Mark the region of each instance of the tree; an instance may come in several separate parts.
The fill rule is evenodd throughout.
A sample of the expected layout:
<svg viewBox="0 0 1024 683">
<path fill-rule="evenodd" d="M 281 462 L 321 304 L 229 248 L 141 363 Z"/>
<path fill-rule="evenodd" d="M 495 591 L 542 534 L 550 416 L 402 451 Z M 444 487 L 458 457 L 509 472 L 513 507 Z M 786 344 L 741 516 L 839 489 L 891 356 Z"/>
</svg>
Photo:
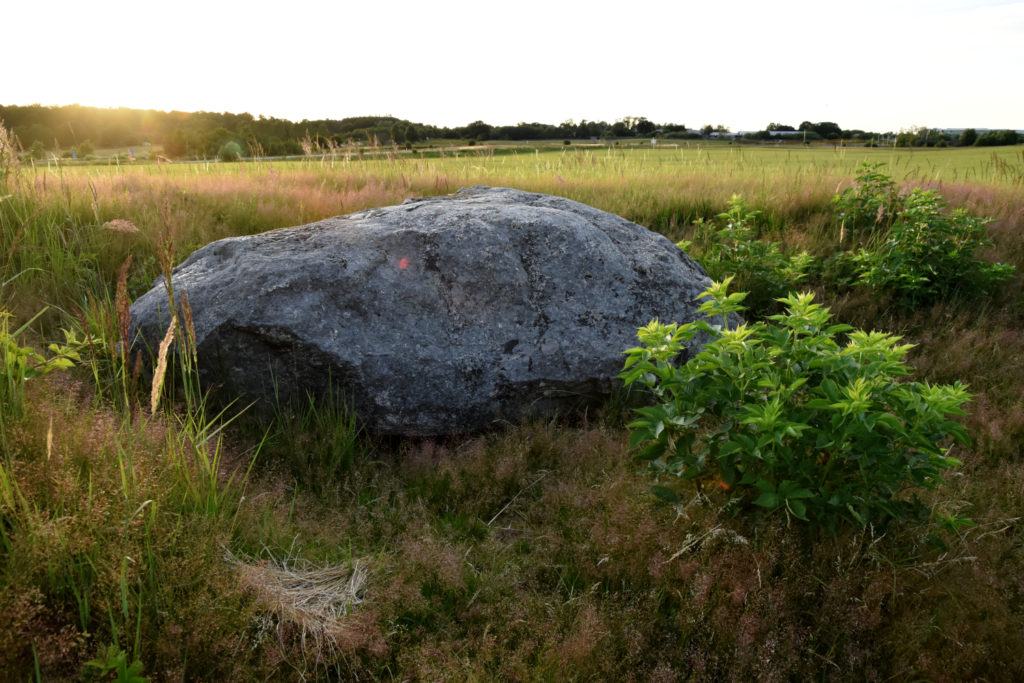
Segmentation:
<svg viewBox="0 0 1024 683">
<path fill-rule="evenodd" d="M 635 124 L 635 130 L 638 135 L 643 136 L 647 136 L 651 135 L 655 132 L 656 128 L 655 124 L 644 117 L 640 117 Z"/>
<path fill-rule="evenodd" d="M 632 137 L 632 131 L 626 121 L 622 120 L 618 120 L 611 126 L 611 134 L 615 137 Z"/>
<path fill-rule="evenodd" d="M 406 129 L 401 123 L 395 122 L 390 128 L 390 137 L 393 142 L 397 144 L 402 144 L 407 140 Z"/>
<path fill-rule="evenodd" d="M 467 138 L 481 140 L 486 140 L 490 138 L 492 130 L 492 127 L 488 124 L 480 120 L 477 120 L 467 125 L 465 129 L 465 134 Z"/>
<path fill-rule="evenodd" d="M 830 139 L 838 139 L 842 137 L 842 130 L 835 122 L 824 122 L 812 123 L 808 121 L 803 121 L 797 130 L 804 131 L 815 132 L 823 138 Z"/>
<path fill-rule="evenodd" d="M 557 137 L 566 138 L 571 138 L 575 136 L 577 130 L 577 126 L 573 119 L 567 119 L 557 126 L 556 130 L 557 132 Z"/>
<path fill-rule="evenodd" d="M 768 131 L 797 131 L 794 127 L 788 125 L 776 123 L 773 122 L 768 125 L 766 129 Z"/>
<path fill-rule="evenodd" d="M 820 122 L 816 124 L 815 129 L 818 133 L 827 139 L 837 139 L 842 137 L 842 130 L 835 122 Z"/>
<path fill-rule="evenodd" d="M 1014 145 L 1018 143 L 1018 136 L 1016 132 L 1012 130 L 1003 130 L 1001 131 L 989 131 L 979 136 L 975 142 L 975 146 L 995 146 Z"/>
<path fill-rule="evenodd" d="M 939 130 L 925 127 L 917 130 L 913 144 L 915 146 L 929 147 L 934 146 L 946 139 L 946 136 Z"/>
<path fill-rule="evenodd" d="M 138 133 L 126 122 L 116 122 L 106 126 L 101 130 L 100 137 L 100 142 L 103 147 L 117 147 L 134 145 L 138 143 Z"/>
<path fill-rule="evenodd" d="M 977 131 L 971 127 L 962 131 L 959 140 L 959 146 L 970 146 L 974 145 L 978 137 Z"/>
<path fill-rule="evenodd" d="M 218 151 L 218 157 L 221 161 L 228 162 L 232 162 L 240 160 L 242 156 L 242 150 L 241 145 L 236 141 L 232 140 L 223 144 Z"/>
<path fill-rule="evenodd" d="M 46 146 L 52 145 L 55 137 L 53 129 L 46 125 L 38 123 L 33 123 L 28 126 L 21 126 L 14 129 L 15 133 L 23 145 L 27 145 L 31 147 L 36 141 L 40 141 Z"/>
</svg>

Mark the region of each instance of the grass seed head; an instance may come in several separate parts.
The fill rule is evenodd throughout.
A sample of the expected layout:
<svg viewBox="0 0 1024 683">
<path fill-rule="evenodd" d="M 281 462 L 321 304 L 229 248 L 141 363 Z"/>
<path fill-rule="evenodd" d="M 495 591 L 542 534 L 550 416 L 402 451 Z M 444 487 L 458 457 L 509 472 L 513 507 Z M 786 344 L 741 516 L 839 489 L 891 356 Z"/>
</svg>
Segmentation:
<svg viewBox="0 0 1024 683">
<path fill-rule="evenodd" d="M 130 254 L 122 264 L 119 270 L 116 286 L 115 305 L 118 323 L 118 330 L 122 351 L 122 358 L 126 357 L 129 339 L 130 321 L 130 301 L 127 288 L 127 278 L 132 259 Z"/>
<path fill-rule="evenodd" d="M 167 359 L 170 347 L 174 337 L 174 331 L 177 325 L 177 317 L 174 316 L 163 339 L 159 345 L 157 365 L 154 374 L 151 390 L 151 413 L 156 413 L 158 407 L 164 380 L 167 368 Z"/>
</svg>

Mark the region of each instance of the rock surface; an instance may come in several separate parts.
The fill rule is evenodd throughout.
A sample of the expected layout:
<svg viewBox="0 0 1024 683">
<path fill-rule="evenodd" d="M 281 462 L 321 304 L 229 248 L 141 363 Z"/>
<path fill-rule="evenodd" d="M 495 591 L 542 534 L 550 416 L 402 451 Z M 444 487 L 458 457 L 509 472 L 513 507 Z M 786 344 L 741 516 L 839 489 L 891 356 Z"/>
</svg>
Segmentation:
<svg viewBox="0 0 1024 683">
<path fill-rule="evenodd" d="M 701 267 L 665 238 L 622 218 L 564 198 L 503 188 L 473 187 L 450 196 L 426 198 L 256 235 L 219 240 L 198 250 L 172 272 L 175 295 L 187 292 L 193 314 L 200 370 L 205 385 L 230 398 L 261 401 L 263 406 L 322 393 L 333 383 L 369 428 L 377 432 L 415 436 L 471 432 L 533 416 L 570 411 L 611 391 L 625 360 L 621 351 L 636 345 L 636 329 L 654 318 L 685 323 L 696 316 L 696 297 L 711 282 Z M 131 307 L 132 324 L 150 349 L 156 348 L 170 321 L 165 284 L 161 280 Z"/>
</svg>

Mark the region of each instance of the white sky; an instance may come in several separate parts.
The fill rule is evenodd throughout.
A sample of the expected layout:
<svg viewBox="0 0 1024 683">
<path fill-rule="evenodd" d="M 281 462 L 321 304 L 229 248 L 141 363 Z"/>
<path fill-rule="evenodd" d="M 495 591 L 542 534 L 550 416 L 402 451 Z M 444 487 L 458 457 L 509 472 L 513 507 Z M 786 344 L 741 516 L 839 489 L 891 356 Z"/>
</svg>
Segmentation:
<svg viewBox="0 0 1024 683">
<path fill-rule="evenodd" d="M 6 59 L 0 74 L 0 104 L 72 104 L 261 114 L 294 120 L 385 114 L 431 124 L 457 126 L 479 119 L 495 125 L 644 116 L 658 123 L 723 124 L 734 130 L 762 130 L 769 122 L 836 121 L 843 129 L 894 130 L 914 126 L 1024 129 L 1024 1 L 988 0 L 808 0 L 630 1 L 494 0 L 378 1 L 252 0 L 248 2 L 119 0 L 4 2 L 0 14 Z"/>
</svg>

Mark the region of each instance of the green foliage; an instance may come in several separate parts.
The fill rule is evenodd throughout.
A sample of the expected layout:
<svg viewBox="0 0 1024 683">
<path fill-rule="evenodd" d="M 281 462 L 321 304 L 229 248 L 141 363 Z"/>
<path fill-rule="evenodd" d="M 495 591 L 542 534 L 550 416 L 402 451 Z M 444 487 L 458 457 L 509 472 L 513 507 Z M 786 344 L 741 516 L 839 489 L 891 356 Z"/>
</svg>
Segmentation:
<svg viewBox="0 0 1024 683">
<path fill-rule="evenodd" d="M 728 211 L 718 215 L 718 224 L 698 221 L 693 242 L 683 242 L 678 245 L 685 250 L 695 246 L 695 255 L 714 281 L 732 276 L 736 278 L 739 287 L 753 293 L 748 302 L 754 311 L 770 310 L 776 300 L 796 285 L 804 276 L 813 259 L 805 252 L 790 256 L 784 255 L 778 242 L 770 242 L 757 239 L 756 221 L 761 212 L 752 209 L 741 196 L 734 194 L 729 201 Z"/>
<path fill-rule="evenodd" d="M 405 126 L 399 122 L 395 122 L 390 128 L 390 136 L 392 141 L 396 144 L 403 144 L 407 140 L 406 132 L 407 130 Z"/>
<path fill-rule="evenodd" d="M 243 151 L 240 144 L 237 141 L 231 140 L 221 145 L 218 151 L 218 157 L 220 161 L 229 162 L 239 161 L 243 155 Z"/>
<path fill-rule="evenodd" d="M 76 146 L 76 150 L 79 157 L 85 157 L 89 155 L 93 154 L 95 149 L 93 143 L 89 140 L 85 140 Z"/>
<path fill-rule="evenodd" d="M 950 441 L 968 443 L 965 428 L 948 417 L 963 414 L 961 407 L 970 397 L 963 384 L 933 385 L 903 381 L 909 370 L 902 359 L 912 346 L 897 344 L 899 337 L 830 324 L 830 311 L 813 302 L 813 294 L 791 294 L 783 300 L 788 310 L 763 322 L 728 327 L 728 317 L 743 310 L 743 293 L 727 294 L 728 280 L 710 286 L 700 311 L 718 326 L 703 320 L 681 325 L 653 322 L 637 332 L 642 346 L 628 350 L 623 380 L 628 385 L 638 383 L 650 389 L 657 403 L 637 410 L 641 417 L 631 424 L 631 443 L 663 483 L 667 476 L 704 480 L 715 477 L 731 492 L 731 506 L 783 512 L 834 533 L 841 521 L 864 525 L 907 518 L 924 509 L 912 489 L 941 484 L 941 472 L 960 463 L 947 454 Z M 682 366 L 675 363 L 685 345 L 701 334 L 712 335 L 702 351 Z M 664 486 L 657 491 L 662 498 L 678 500 L 675 490 Z"/>
<path fill-rule="evenodd" d="M 465 135 L 472 140 L 486 140 L 491 137 L 492 127 L 483 121 L 477 120 L 467 125 L 465 129 Z"/>
<path fill-rule="evenodd" d="M 29 154 L 32 159 L 37 160 L 44 159 L 46 150 L 44 143 L 39 140 L 35 140 L 29 148 Z"/>
<path fill-rule="evenodd" d="M 974 255 L 977 249 L 993 245 L 985 237 L 985 226 L 991 221 L 970 215 L 963 209 L 946 212 L 947 204 L 936 191 L 916 188 L 907 193 L 900 193 L 891 178 L 880 170 L 882 164 L 865 164 L 857 177 L 857 185 L 837 195 L 832 200 L 841 228 L 840 242 L 849 240 L 861 246 L 857 251 L 839 252 L 829 260 L 830 281 L 840 285 L 855 281 L 891 297 L 899 305 L 910 308 L 933 303 L 941 298 L 956 294 L 978 295 L 988 293 L 1012 275 L 1014 267 L 1006 264 L 985 262 Z"/>
<path fill-rule="evenodd" d="M 947 205 L 935 191 L 918 189 L 902 197 L 898 217 L 884 242 L 871 250 L 861 249 L 854 258 L 860 272 L 860 281 L 878 291 L 890 294 L 901 304 L 910 307 L 933 302 L 958 292 L 970 294 L 989 291 L 1012 275 L 1014 267 L 1000 263 L 989 263 L 974 257 L 975 250 L 993 244 L 984 238 L 985 228 L 989 220 L 971 216 L 962 208 L 947 214 L 943 210 Z"/>
<path fill-rule="evenodd" d="M 857 235 L 888 227 L 895 221 L 900 206 L 900 196 L 891 178 L 880 170 L 884 163 L 863 163 L 860 173 L 856 177 L 856 185 L 833 197 L 832 204 L 844 234 Z"/>
<path fill-rule="evenodd" d="M 318 398 L 308 394 L 306 402 L 277 406 L 273 425 L 266 430 L 267 438 L 268 458 L 287 462 L 301 482 L 319 493 L 323 493 L 347 475 L 357 458 L 369 451 L 369 444 L 355 413 L 346 399 L 332 389 Z"/>
<path fill-rule="evenodd" d="M 975 140 L 974 145 L 979 147 L 990 146 L 1003 146 L 1016 145 L 1020 141 L 1020 137 L 1014 130 L 1003 130 L 999 131 L 990 131 L 981 135 Z"/>
<path fill-rule="evenodd" d="M 21 416 L 25 381 L 39 377 L 55 370 L 68 369 L 81 360 L 79 353 L 83 345 L 72 332 L 65 331 L 66 344 L 50 344 L 48 348 L 53 355 L 48 358 L 29 346 L 21 346 L 18 339 L 44 311 L 40 313 L 13 332 L 9 329 L 10 314 L 4 310 L 0 310 L 0 370 L 3 376 L 0 380 L 0 428 L 5 424 L 5 418 Z"/>
<path fill-rule="evenodd" d="M 860 239 L 865 246 L 849 258 L 857 273 L 858 282 L 893 297 L 900 305 L 911 307 L 930 303 L 955 293 L 975 294 L 988 292 L 1014 274 L 1014 266 L 998 263 L 988 263 L 975 256 L 975 251 L 993 244 L 985 239 L 985 226 L 990 220 L 970 215 L 963 209 L 945 212 L 946 203 L 936 191 L 914 188 L 907 194 L 898 194 L 891 178 L 879 170 L 880 164 L 865 164 L 857 179 L 857 185 L 832 199 L 845 229 L 873 234 L 874 240 Z"/>
<path fill-rule="evenodd" d="M 92 675 L 97 676 L 99 680 L 114 681 L 118 683 L 145 683 L 150 679 L 141 675 L 144 668 L 143 664 L 137 659 L 128 664 L 128 656 L 126 652 L 112 644 L 95 659 L 86 662 L 85 667 L 94 670 Z"/>
<path fill-rule="evenodd" d="M 921 127 L 901 132 L 897 135 L 895 145 L 897 147 L 930 147 L 939 145 L 941 142 L 943 147 L 950 138 L 940 130 Z"/>
<path fill-rule="evenodd" d="M 804 121 L 799 125 L 798 130 L 816 133 L 819 137 L 827 139 L 839 139 L 844 135 L 842 130 L 835 122 L 822 122 L 812 123 L 808 121 Z"/>
</svg>

